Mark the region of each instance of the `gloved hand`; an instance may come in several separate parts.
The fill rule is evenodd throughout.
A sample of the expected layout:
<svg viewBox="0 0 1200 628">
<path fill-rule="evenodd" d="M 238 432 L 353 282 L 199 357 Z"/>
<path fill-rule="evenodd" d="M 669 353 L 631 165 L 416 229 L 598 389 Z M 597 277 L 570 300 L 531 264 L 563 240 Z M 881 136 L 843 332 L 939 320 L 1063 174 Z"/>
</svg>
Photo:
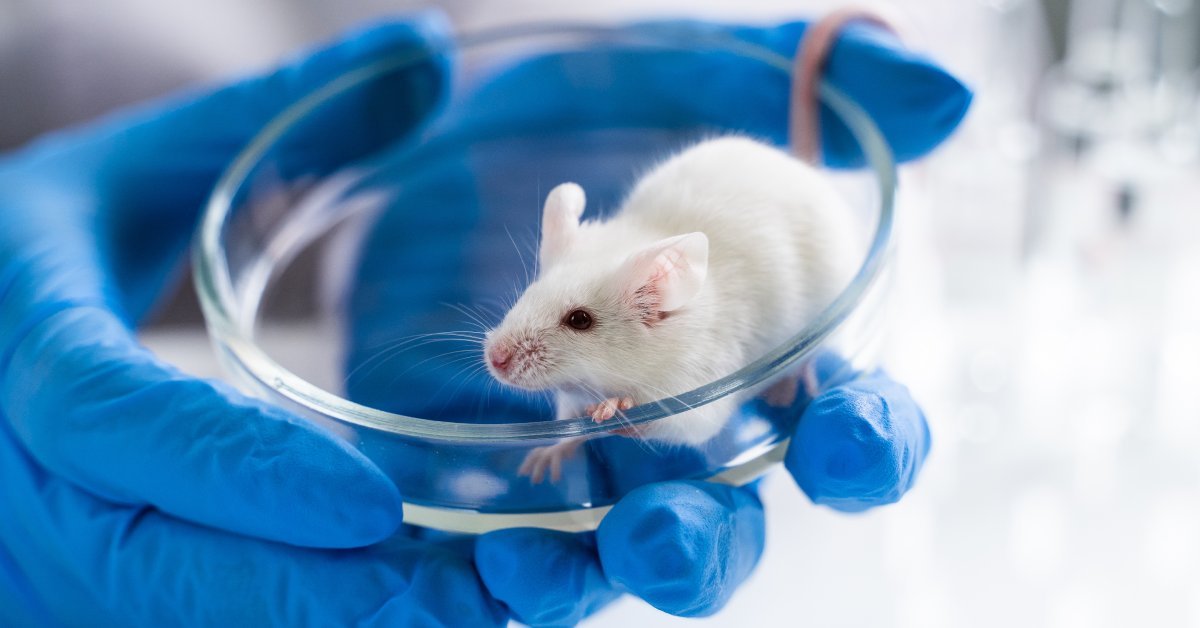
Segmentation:
<svg viewBox="0 0 1200 628">
<path fill-rule="evenodd" d="M 190 378 L 138 346 L 131 329 L 177 279 L 201 206 L 217 177 L 253 134 L 284 107 L 341 73 L 389 53 L 426 46 L 446 25 L 434 15 L 363 31 L 271 73 L 206 93 L 187 94 L 44 138 L 0 162 L 0 625 L 346 625 L 360 620 L 390 625 L 443 621 L 499 626 L 507 614 L 484 590 L 468 557 L 433 543 L 403 538 L 367 549 L 333 552 L 306 548 L 354 548 L 387 539 L 402 525 L 401 497 L 392 482 L 353 447 L 279 408 L 242 396 L 224 384 Z M 388 142 L 416 125 L 443 94 L 443 68 L 434 62 L 413 68 L 389 84 L 345 98 L 294 147 L 293 175 L 316 174 Z"/>
<path fill-rule="evenodd" d="M 501 625 L 510 614 L 532 623 L 572 623 L 626 590 L 669 612 L 694 615 L 715 612 L 752 568 L 762 550 L 761 504 L 749 490 L 694 483 L 666 483 L 638 489 L 616 506 L 595 536 L 512 530 L 463 541 L 402 527 L 399 493 L 369 460 L 322 429 L 219 384 L 189 378 L 139 347 L 131 333 L 175 276 L 201 204 L 220 171 L 254 132 L 283 106 L 346 69 L 393 50 L 422 45 L 441 23 L 427 17 L 366 31 L 265 77 L 127 112 L 94 125 L 52 136 L 0 162 L 0 622 L 9 625 L 343 625 L 347 623 Z M 902 388 L 882 378 L 866 378 L 815 401 L 801 421 L 794 448 L 811 448 L 791 469 L 814 499 L 849 508 L 894 500 L 907 488 L 926 451 L 925 421 Z M 312 131 L 323 151 L 300 151 L 288 175 L 314 174 L 385 144 L 412 128 L 438 100 L 445 78 L 435 63 L 409 70 L 388 89 L 350 96 Z"/>
<path fill-rule="evenodd" d="M 646 485 L 629 492 L 610 510 L 595 533 L 572 534 L 530 529 L 503 530 L 479 537 L 475 551 L 475 564 L 488 590 L 508 607 L 516 618 L 533 625 L 573 625 L 619 592 L 630 592 L 667 613 L 683 616 L 705 616 L 720 610 L 756 565 L 765 545 L 763 509 L 755 486 L 733 487 L 702 482 L 671 481 Z M 859 375 L 831 389 L 809 404 L 800 419 L 784 463 L 798 485 L 813 501 L 849 513 L 895 502 L 911 487 L 929 449 L 929 434 L 924 415 L 904 387 L 879 372 Z"/>
</svg>

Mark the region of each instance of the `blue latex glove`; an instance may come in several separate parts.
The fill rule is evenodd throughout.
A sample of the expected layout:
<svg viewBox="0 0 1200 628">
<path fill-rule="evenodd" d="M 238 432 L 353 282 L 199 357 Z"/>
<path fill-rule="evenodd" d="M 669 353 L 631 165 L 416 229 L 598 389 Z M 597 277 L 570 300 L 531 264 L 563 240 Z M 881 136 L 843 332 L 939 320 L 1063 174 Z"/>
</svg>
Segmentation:
<svg viewBox="0 0 1200 628">
<path fill-rule="evenodd" d="M 537 56 L 503 68 L 439 119 L 427 133 L 447 147 L 387 171 L 404 173 L 404 183 L 367 238 L 350 301 L 349 396 L 362 403 L 418 416 L 520 421 L 553 416 L 546 402 L 493 387 L 486 377 L 466 381 L 444 343 L 406 348 L 397 365 L 404 380 L 378 356 L 387 340 L 471 325 L 465 315 L 458 326 L 446 323 L 446 303 L 485 303 L 488 285 L 505 298 L 514 278 L 525 276 L 508 238 L 485 241 L 475 233 L 496 233 L 528 223 L 536 182 L 580 181 L 588 193 L 590 206 L 615 206 L 626 191 L 630 165 L 693 138 L 697 127 L 733 128 L 782 141 L 785 135 L 787 78 L 756 63 L 719 53 L 622 51 L 618 48 Z M 690 616 L 710 614 L 721 608 L 754 566 L 763 548 L 762 507 L 753 490 L 693 482 L 666 482 L 635 489 L 616 504 L 595 534 L 568 534 L 526 529 L 489 533 L 476 541 L 474 561 L 486 586 L 519 620 L 536 625 L 573 624 L 621 592 L 631 592 L 668 613 Z M 846 512 L 895 502 L 910 488 L 929 448 L 929 435 L 923 415 L 904 388 L 880 373 L 843 374 L 839 384 L 808 405 L 798 424 L 785 462 L 793 477 L 812 500 Z M 971 99 L 968 90 L 929 61 L 898 48 L 890 36 L 856 25 L 837 43 L 828 78 L 872 112 L 900 157 L 910 158 L 927 152 L 951 132 Z M 805 25 L 759 28 L 680 23 L 634 25 L 641 30 L 705 28 L 768 46 L 790 56 Z M 824 116 L 825 159 L 836 166 L 857 163 L 862 156 L 836 117 Z M 476 140 L 512 134 L 530 141 L 492 145 Z M 607 157 L 604 164 L 578 158 L 590 148 Z M 464 254 L 488 261 L 458 268 Z M 831 372 L 842 372 L 842 362 L 822 365 Z"/>
<path fill-rule="evenodd" d="M 697 483 L 665 483 L 637 490 L 617 505 L 595 536 L 512 530 L 466 541 L 400 528 L 399 494 L 366 458 L 317 427 L 215 383 L 190 379 L 137 346 L 130 332 L 176 274 L 199 207 L 218 173 L 251 134 L 284 105 L 340 72 L 388 51 L 418 44 L 439 25 L 426 19 L 367 31 L 272 74 L 217 91 L 173 100 L 51 137 L 0 162 L 0 623 L 8 625 L 265 625 L 424 624 L 499 625 L 511 614 L 531 623 L 572 623 L 626 590 L 669 612 L 696 615 L 716 611 L 753 567 L 762 549 L 762 508 L 751 491 Z M 803 419 L 797 438 L 833 439 L 810 451 L 796 477 L 814 498 L 849 507 L 892 501 L 906 489 L 926 450 L 924 419 L 903 390 L 883 378 L 866 379 L 817 401 Z M 411 70 L 393 89 L 350 97 L 310 137 L 322 151 L 297 150 L 287 175 L 309 174 L 382 145 L 411 127 L 439 98 L 442 74 L 433 66 Z"/>
<path fill-rule="evenodd" d="M 725 25 L 691 21 L 641 23 L 628 27 L 631 32 L 651 34 L 651 41 L 699 42 L 699 51 L 665 49 L 652 56 L 641 50 L 622 52 L 619 46 L 597 51 L 576 51 L 533 58 L 510 69 L 477 98 L 481 105 L 455 124 L 464 137 L 487 137 L 496 130 L 551 133 L 564 130 L 579 131 L 580 119 L 605 124 L 607 128 L 679 128 L 703 124 L 727 130 L 735 129 L 785 145 L 790 101 L 789 77 L 775 68 L 731 52 L 723 52 L 714 42 L 727 37 L 750 43 L 791 59 L 808 26 L 802 21 L 767 27 Z M 921 54 L 907 50 L 894 34 L 868 24 L 850 23 L 831 48 L 822 77 L 866 111 L 887 140 L 897 161 L 907 161 L 927 154 L 949 136 L 965 116 L 973 97 L 970 91 L 951 74 Z M 835 168 L 861 167 L 866 161 L 850 129 L 823 103 L 819 114 L 823 161 Z"/>
<path fill-rule="evenodd" d="M 534 625 L 574 624 L 619 592 L 631 592 L 663 611 L 682 616 L 704 616 L 719 611 L 753 569 L 764 548 L 763 507 L 753 486 L 731 487 L 701 482 L 654 483 L 631 491 L 614 506 L 594 534 L 568 534 L 529 529 L 507 530 L 484 535 L 476 542 L 475 563 L 489 591 L 506 604 L 517 618 Z M 814 502 L 845 511 L 858 511 L 895 502 L 911 487 L 931 444 L 924 416 L 905 388 L 880 373 L 856 375 L 815 399 L 803 412 L 784 463 L 797 483 Z"/>
<path fill-rule="evenodd" d="M 0 626 L 209 625 L 233 626 L 468 623 L 479 626 L 504 624 L 507 614 L 484 590 L 470 561 L 458 548 L 400 536 L 387 543 L 353 551 L 302 549 L 360 547 L 391 537 L 401 525 L 401 499 L 394 485 L 360 453 L 312 424 L 215 382 L 192 379 L 140 348 L 130 332 L 168 285 L 176 282 L 201 204 L 221 171 L 248 139 L 285 106 L 339 74 L 391 51 L 423 47 L 430 33 L 444 30 L 443 20 L 431 16 L 362 32 L 272 73 L 208 93 L 188 94 L 45 138 L 0 162 Z M 433 64 L 415 68 L 389 85 L 346 98 L 290 150 L 292 174 L 316 173 L 387 142 L 415 125 L 443 94 L 443 69 Z"/>
</svg>

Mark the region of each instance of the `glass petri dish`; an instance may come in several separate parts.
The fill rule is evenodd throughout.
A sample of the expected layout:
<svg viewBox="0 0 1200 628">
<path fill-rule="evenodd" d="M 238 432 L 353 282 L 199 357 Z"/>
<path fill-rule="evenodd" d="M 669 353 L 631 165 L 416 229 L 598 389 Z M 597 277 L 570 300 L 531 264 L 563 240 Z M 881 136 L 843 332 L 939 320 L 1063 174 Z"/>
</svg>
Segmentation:
<svg viewBox="0 0 1200 628">
<path fill-rule="evenodd" d="M 561 181 L 579 181 L 589 193 L 588 218 L 614 210 L 640 173 L 695 140 L 721 133 L 750 134 L 781 145 L 786 136 L 791 59 L 701 24 L 675 22 L 618 28 L 557 24 L 504 28 L 444 40 L 425 52 L 399 52 L 347 73 L 290 106 L 263 129 L 226 170 L 210 198 L 194 250 L 194 276 L 212 341 L 225 368 L 244 389 L 315 422 L 357 447 L 395 481 L 405 499 L 405 519 L 410 524 L 467 533 L 528 526 L 570 531 L 592 530 L 623 495 L 651 482 L 686 479 L 745 485 L 782 459 L 791 432 L 811 397 L 874 364 L 886 293 L 895 173 L 890 151 L 874 124 L 856 104 L 827 84 L 820 87 L 823 115 L 836 115 L 859 142 L 869 169 L 829 174 L 856 214 L 862 245 L 857 273 L 841 293 L 787 342 L 733 373 L 687 392 L 630 409 L 620 423 L 599 424 L 586 417 L 555 421 L 551 398 L 506 389 L 483 372 L 478 330 L 493 325 L 530 277 L 541 205 L 547 191 Z M 643 426 L 731 395 L 748 398 L 716 437 L 698 446 L 659 445 L 627 436 L 618 429 Z M 537 481 L 521 468 L 532 452 L 574 438 L 583 439 L 578 451 L 563 462 L 560 478 Z M 806 368 L 811 377 L 793 405 L 778 409 L 751 395 Z M 371 135 L 349 138 L 324 132 L 332 118 L 359 115 Z"/>
</svg>

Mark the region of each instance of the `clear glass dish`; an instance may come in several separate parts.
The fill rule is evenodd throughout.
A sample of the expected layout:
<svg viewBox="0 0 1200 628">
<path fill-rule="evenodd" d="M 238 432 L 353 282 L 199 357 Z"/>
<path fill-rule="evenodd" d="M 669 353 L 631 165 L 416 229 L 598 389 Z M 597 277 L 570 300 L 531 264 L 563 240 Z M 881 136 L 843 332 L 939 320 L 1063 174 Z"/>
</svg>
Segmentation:
<svg viewBox="0 0 1200 628">
<path fill-rule="evenodd" d="M 598 424 L 586 417 L 555 421 L 549 399 L 506 390 L 477 369 L 483 362 L 477 337 L 443 335 L 497 322 L 504 311 L 494 300 L 513 298 L 524 281 L 546 191 L 561 181 L 579 180 L 589 192 L 589 215 L 614 209 L 640 172 L 695 139 L 723 131 L 748 132 L 783 142 L 791 59 L 696 24 L 623 29 L 574 25 L 543 25 L 484 32 L 444 42 L 434 54 L 399 54 L 346 74 L 291 106 L 261 131 L 224 174 L 210 199 L 194 252 L 195 279 L 214 346 L 227 370 L 245 389 L 327 427 L 359 448 L 395 481 L 404 496 L 408 523 L 464 533 L 527 525 L 570 531 L 593 530 L 613 503 L 638 486 L 662 480 L 696 479 L 737 484 L 751 482 L 780 460 L 811 391 L 787 409 L 773 409 L 757 399 L 746 402 L 719 435 L 700 447 L 652 445 L 616 432 L 617 428 L 646 424 L 741 391 L 759 391 L 810 363 L 819 389 L 872 365 L 884 299 L 895 177 L 891 154 L 873 123 L 855 104 L 828 85 L 819 90 L 824 107 L 839 116 L 863 147 L 870 169 L 830 175 L 861 217 L 863 260 L 850 286 L 789 342 L 734 373 L 692 391 L 631 409 L 621 424 Z M 419 63 L 450 68 L 448 91 L 428 120 L 354 159 L 340 157 L 336 137 L 329 144 L 295 141 L 318 116 L 336 114 L 347 101 L 378 93 Z M 656 91 L 652 72 L 708 64 L 738 90 L 722 96 L 747 105 L 706 107 L 702 98 Z M 589 438 L 555 481 L 536 482 L 518 471 L 532 450 L 581 435 Z M 336 167 L 317 176 L 296 173 L 296 151 L 326 151 Z M 391 124 L 386 107 L 367 110 L 383 128 Z M 642 98 L 631 99 L 621 81 L 640 81 Z M 649 67 L 643 77 L 605 71 Z"/>
</svg>

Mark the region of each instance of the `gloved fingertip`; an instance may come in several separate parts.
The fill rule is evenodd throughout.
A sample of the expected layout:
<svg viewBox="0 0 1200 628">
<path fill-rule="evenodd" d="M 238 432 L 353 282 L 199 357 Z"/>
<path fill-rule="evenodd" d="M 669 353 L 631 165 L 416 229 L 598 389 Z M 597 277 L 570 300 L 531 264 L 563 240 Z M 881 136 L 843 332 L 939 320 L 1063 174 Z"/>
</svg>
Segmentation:
<svg viewBox="0 0 1200 628">
<path fill-rule="evenodd" d="M 384 627 L 403 626 L 504 626 L 508 624 L 509 613 L 488 591 L 471 560 L 455 551 L 421 542 L 400 542 L 403 548 L 392 551 L 385 549 L 382 556 L 404 574 L 404 586 L 398 587 L 393 596 L 371 616 L 355 625 Z"/>
<path fill-rule="evenodd" d="M 320 435 L 325 442 L 313 442 L 313 449 L 325 449 L 319 454 L 309 451 L 320 464 L 301 465 L 300 461 L 283 461 L 279 468 L 290 468 L 306 476 L 280 485 L 282 496 L 281 507 L 286 508 L 289 504 L 308 503 L 307 514 L 303 522 L 293 522 L 290 533 L 280 530 L 264 536 L 290 535 L 281 539 L 296 546 L 340 549 L 368 546 L 391 537 L 402 527 L 404 518 L 403 498 L 397 486 L 363 454 L 334 436 Z"/>
<path fill-rule="evenodd" d="M 928 448 L 929 436 L 924 416 L 903 387 L 884 379 L 884 383 L 858 382 L 832 390 L 815 400 L 803 413 L 785 459 L 785 465 L 801 488 L 814 502 L 843 511 L 854 512 L 897 501 L 911 486 L 920 468 Z"/>
<path fill-rule="evenodd" d="M 894 148 L 895 158 L 901 162 L 917 159 L 931 152 L 953 134 L 968 113 L 974 97 L 972 90 L 954 75 L 931 63 L 913 66 L 913 76 L 904 102 L 900 103 L 906 110 L 921 111 L 921 122 L 925 127 L 925 132 L 902 136 L 900 129 L 890 128 L 886 131 L 895 137 L 904 137 L 905 141 L 896 143 Z"/>
<path fill-rule="evenodd" d="M 409 46 L 416 42 L 434 42 L 447 38 L 452 29 L 451 21 L 443 11 L 433 8 L 425 8 L 404 15 L 402 20 L 394 17 L 367 22 L 338 37 L 337 41 L 327 46 L 327 50 L 336 51 L 346 58 L 370 58 L 395 48 L 399 45 Z M 301 60 L 312 54 L 311 50 L 307 55 L 302 53 L 296 57 Z"/>
<path fill-rule="evenodd" d="M 610 511 L 597 531 L 598 549 L 604 569 L 610 580 L 663 611 L 680 616 L 708 616 L 722 608 L 734 591 L 753 569 L 763 549 L 765 535 L 761 503 L 753 493 L 742 489 L 703 482 L 670 482 L 644 486 L 629 493 Z"/>
<path fill-rule="evenodd" d="M 966 114 L 973 99 L 972 91 L 954 75 L 927 57 L 908 48 L 899 36 L 877 25 L 857 22 L 847 25 L 831 52 L 825 71 L 825 79 L 843 91 L 865 110 L 887 140 L 896 161 L 902 162 L 922 157 L 938 146 L 954 132 Z M 832 168 L 860 167 L 866 162 L 856 138 L 840 119 L 823 119 L 823 160 Z"/>
<path fill-rule="evenodd" d="M 366 475 L 367 480 L 345 497 L 343 503 L 350 505 L 347 512 L 337 519 L 348 522 L 333 535 L 319 533 L 311 544 L 318 547 L 351 548 L 368 546 L 391 537 L 397 533 L 404 523 L 403 499 L 396 485 L 381 472 L 377 475 Z"/>
<path fill-rule="evenodd" d="M 475 547 L 475 563 L 483 581 L 492 595 L 506 604 L 517 620 L 536 626 L 554 626 L 575 625 L 620 595 L 605 577 L 589 536 L 534 529 L 509 529 L 489 533 L 479 538 Z"/>
<path fill-rule="evenodd" d="M 368 546 L 391 536 L 403 525 L 403 500 L 399 489 L 377 465 L 343 437 L 273 404 L 247 397 L 225 383 L 176 376 L 165 370 L 166 381 L 144 387 L 136 394 L 124 396 L 122 405 L 107 404 L 108 411 L 188 417 L 191 421 L 186 432 L 164 426 L 161 430 L 142 429 L 138 446 L 163 449 L 159 456 L 134 458 L 122 471 L 122 481 L 164 511 L 220 528 L 303 547 L 342 549 Z M 133 478 L 148 466 L 163 468 L 158 478 L 139 482 Z M 130 442 L 129 434 L 117 433 L 107 437 L 111 448 Z M 157 376 L 149 372 L 141 378 L 145 383 Z"/>
</svg>

